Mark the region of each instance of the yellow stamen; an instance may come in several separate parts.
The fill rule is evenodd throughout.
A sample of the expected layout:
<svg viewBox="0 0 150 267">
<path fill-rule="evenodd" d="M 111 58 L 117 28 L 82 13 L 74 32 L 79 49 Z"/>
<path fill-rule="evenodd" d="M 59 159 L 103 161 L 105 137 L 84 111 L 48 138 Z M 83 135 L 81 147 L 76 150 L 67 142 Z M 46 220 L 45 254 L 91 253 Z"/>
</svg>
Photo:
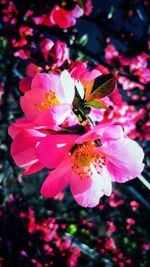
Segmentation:
<svg viewBox="0 0 150 267">
<path fill-rule="evenodd" d="M 44 101 L 39 104 L 35 104 L 36 107 L 39 112 L 43 112 L 52 107 L 60 104 L 60 101 L 57 96 L 56 93 L 51 90 L 47 93 L 46 92 L 44 99 L 45 97 Z"/>
<path fill-rule="evenodd" d="M 64 0 L 63 2 L 62 0 L 62 7 L 66 6 L 67 4 L 68 3 Z"/>
<path fill-rule="evenodd" d="M 92 175 L 91 164 L 93 165 L 98 173 L 100 173 L 101 169 L 106 162 L 105 158 L 106 157 L 102 155 L 102 156 L 98 153 L 96 151 L 96 146 L 94 142 L 89 141 L 78 145 L 76 150 L 73 152 L 72 157 L 73 169 L 76 174 L 80 176 L 80 178 L 84 177 L 84 176 L 88 177 Z"/>
</svg>

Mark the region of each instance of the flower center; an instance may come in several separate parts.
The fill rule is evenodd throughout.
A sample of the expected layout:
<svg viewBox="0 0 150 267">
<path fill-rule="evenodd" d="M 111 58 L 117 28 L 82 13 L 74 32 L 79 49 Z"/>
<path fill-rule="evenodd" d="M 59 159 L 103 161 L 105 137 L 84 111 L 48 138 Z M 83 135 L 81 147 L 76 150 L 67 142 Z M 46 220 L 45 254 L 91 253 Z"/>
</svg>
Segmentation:
<svg viewBox="0 0 150 267">
<path fill-rule="evenodd" d="M 45 94 L 44 101 L 39 104 L 35 104 L 35 105 L 39 112 L 43 112 L 52 107 L 60 104 L 60 101 L 57 96 L 56 93 L 51 90 L 49 92 Z"/>
<path fill-rule="evenodd" d="M 90 141 L 82 144 L 79 144 L 76 149 L 73 153 L 72 156 L 73 170 L 76 174 L 80 176 L 80 178 L 85 177 L 90 177 L 92 174 L 93 167 L 96 169 L 97 173 L 101 173 L 102 166 L 106 164 L 106 160 L 104 155 L 100 155 L 96 150 L 96 146 L 94 142 Z"/>
</svg>

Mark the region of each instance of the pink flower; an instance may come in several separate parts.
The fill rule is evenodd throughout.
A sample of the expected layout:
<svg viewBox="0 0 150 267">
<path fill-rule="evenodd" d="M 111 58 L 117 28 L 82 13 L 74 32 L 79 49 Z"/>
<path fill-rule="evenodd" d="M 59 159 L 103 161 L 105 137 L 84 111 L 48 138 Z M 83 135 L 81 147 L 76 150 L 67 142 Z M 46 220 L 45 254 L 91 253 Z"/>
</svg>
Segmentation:
<svg viewBox="0 0 150 267">
<path fill-rule="evenodd" d="M 116 228 L 113 222 L 109 221 L 107 221 L 107 228 L 108 226 L 107 230 L 107 234 L 111 234 L 115 232 L 116 230 Z"/>
<path fill-rule="evenodd" d="M 34 123 L 39 126 L 47 127 L 53 129 L 64 122 L 71 110 L 75 92 L 74 87 L 74 83 L 67 71 L 63 71 L 60 76 L 55 74 L 50 74 L 40 73 L 35 76 L 32 81 L 31 86 L 31 90 L 25 92 L 24 96 L 22 96 L 20 101 L 22 109 L 26 116 L 29 121 Z"/>
<path fill-rule="evenodd" d="M 110 238 L 106 238 L 106 240 L 104 246 L 105 249 L 109 250 L 113 251 L 112 250 L 116 249 L 116 245 L 114 239 L 109 237 Z"/>
<path fill-rule="evenodd" d="M 51 63 L 52 67 L 52 68 L 56 68 L 61 66 L 63 65 L 65 61 L 69 59 L 69 51 L 66 44 L 65 43 L 58 40 L 54 43 L 54 42 L 47 38 L 40 42 L 40 48 L 46 61 Z"/>
<path fill-rule="evenodd" d="M 55 5 L 50 13 L 46 15 L 45 14 L 39 17 L 34 17 L 33 19 L 34 23 L 38 25 L 41 24 L 51 27 L 58 25 L 60 28 L 64 29 L 74 26 L 76 23 L 76 18 L 77 18 L 81 17 L 84 13 L 84 11 L 79 5 L 75 5 L 75 6 L 72 10 L 68 10 L 59 6 L 60 5 Z"/>
<path fill-rule="evenodd" d="M 118 81 L 122 86 L 124 90 L 131 90 L 136 87 L 141 88 L 139 89 L 144 90 L 144 86 L 136 82 L 132 81 L 127 78 L 123 76 L 120 76 L 118 79 Z"/>
<path fill-rule="evenodd" d="M 134 230 L 131 229 L 134 224 L 135 224 L 135 220 L 133 218 L 129 218 L 126 220 L 127 224 L 126 228 L 130 234 L 134 234 L 135 233 Z"/>
<path fill-rule="evenodd" d="M 91 11 L 92 12 L 93 7 L 92 0 L 87 0 L 85 4 L 85 12 L 84 10 L 85 15 L 88 15 L 86 16 L 90 15 Z"/>
<path fill-rule="evenodd" d="M 21 37 L 26 38 L 28 36 L 33 36 L 33 29 L 31 27 L 25 26 L 20 26 L 19 31 Z"/>
<path fill-rule="evenodd" d="M 76 18 L 77 18 L 81 17 L 84 13 L 83 9 L 78 5 L 75 6 L 73 10 L 67 10 L 63 8 L 62 9 L 59 5 L 55 5 L 50 14 L 50 21 L 51 25 L 58 25 L 59 27 L 64 29 L 70 27 L 74 26 L 76 23 Z"/>
<path fill-rule="evenodd" d="M 109 199 L 109 205 L 114 208 L 115 208 L 119 206 L 124 204 L 124 200 L 122 199 L 117 200 L 116 198 L 119 194 L 119 191 L 117 190 L 113 192 Z"/>
<path fill-rule="evenodd" d="M 51 168 L 57 168 L 49 174 L 44 183 L 41 190 L 42 195 L 46 197 L 54 197 L 69 184 L 72 193 L 75 199 L 81 206 L 88 207 L 94 207 L 99 203 L 99 199 L 104 195 L 110 196 L 111 192 L 112 182 L 118 182 L 123 183 L 136 177 L 143 171 L 143 151 L 137 143 L 125 137 L 121 126 L 114 125 L 116 126 L 104 127 L 96 127 L 80 137 L 73 135 L 68 136 L 64 135 L 55 135 L 50 137 L 48 136 L 39 142 L 38 146 L 36 148 L 36 152 L 41 163 L 45 166 Z"/>
<path fill-rule="evenodd" d="M 109 43 L 105 49 L 105 57 L 107 62 L 111 64 L 113 64 L 113 61 L 114 59 L 118 61 L 119 63 L 120 57 L 119 53 L 114 45 L 110 44 Z"/>
<path fill-rule="evenodd" d="M 144 243 L 143 245 L 142 243 L 141 249 L 145 251 L 150 250 L 150 244 L 146 243 Z"/>
<path fill-rule="evenodd" d="M 130 205 L 133 211 L 136 211 L 139 207 L 139 203 L 138 202 L 133 200 L 133 201 L 130 202 Z"/>
<path fill-rule="evenodd" d="M 3 14 L 4 13 L 3 20 L 5 23 L 9 23 L 8 22 L 13 25 L 16 24 L 17 20 L 18 11 L 15 6 L 13 2 L 14 1 L 8 1 L 8 5 L 7 8 L 3 9 L 2 10 Z"/>
</svg>

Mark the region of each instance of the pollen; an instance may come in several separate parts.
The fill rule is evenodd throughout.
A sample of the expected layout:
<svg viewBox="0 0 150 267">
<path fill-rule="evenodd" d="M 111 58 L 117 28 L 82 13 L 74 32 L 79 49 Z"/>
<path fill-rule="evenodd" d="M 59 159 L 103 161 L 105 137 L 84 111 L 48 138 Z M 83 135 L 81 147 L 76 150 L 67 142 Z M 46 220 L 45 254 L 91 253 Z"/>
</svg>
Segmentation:
<svg viewBox="0 0 150 267">
<path fill-rule="evenodd" d="M 61 4 L 62 4 L 62 8 L 63 7 L 67 5 L 67 2 L 64 0 L 63 0 Z"/>
<path fill-rule="evenodd" d="M 73 166 L 72 168 L 74 172 L 82 178 L 86 176 L 86 177 L 90 177 L 92 175 L 92 171 L 93 167 L 94 167 L 98 174 L 99 172 L 100 174 L 102 167 L 106 164 L 106 160 L 104 155 L 100 155 L 96 150 L 96 146 L 94 142 L 89 141 L 82 144 L 79 144 L 75 150 L 72 155 L 72 160 Z"/>
<path fill-rule="evenodd" d="M 50 108 L 54 106 L 56 106 L 60 104 L 60 101 L 57 96 L 56 93 L 51 90 L 49 92 L 45 94 L 44 101 L 39 104 L 35 104 L 36 107 L 39 112 L 43 112 Z"/>
</svg>

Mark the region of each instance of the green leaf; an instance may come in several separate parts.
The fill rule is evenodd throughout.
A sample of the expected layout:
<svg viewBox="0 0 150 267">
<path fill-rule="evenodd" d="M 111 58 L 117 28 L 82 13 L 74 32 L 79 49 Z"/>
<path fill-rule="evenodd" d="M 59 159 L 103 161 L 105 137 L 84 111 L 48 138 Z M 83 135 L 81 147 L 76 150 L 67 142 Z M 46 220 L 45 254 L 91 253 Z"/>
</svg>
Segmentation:
<svg viewBox="0 0 150 267">
<path fill-rule="evenodd" d="M 90 100 L 85 103 L 87 106 L 90 106 L 101 109 L 108 109 L 108 108 L 104 101 L 95 99 L 94 100 Z"/>
<path fill-rule="evenodd" d="M 87 106 L 80 108 L 80 112 L 81 110 L 84 115 L 88 115 L 89 114 L 91 110 L 90 107 L 85 107 Z"/>
<path fill-rule="evenodd" d="M 84 1 L 82 0 L 77 0 L 77 2 L 83 9 L 84 7 Z"/>
<path fill-rule="evenodd" d="M 79 40 L 77 43 L 84 47 L 84 45 L 85 47 L 88 42 L 88 35 L 86 34 L 84 34 Z"/>
<path fill-rule="evenodd" d="M 90 96 L 90 100 L 102 98 L 108 95 L 113 92 L 113 91 L 115 88 L 116 81 L 116 77 L 112 74 L 106 74 L 104 75 L 98 76 L 94 81 L 94 82 L 91 92 Z"/>
<path fill-rule="evenodd" d="M 67 229 L 68 231 L 72 236 L 76 234 L 77 230 L 77 228 L 75 224 L 70 224 Z"/>
</svg>

